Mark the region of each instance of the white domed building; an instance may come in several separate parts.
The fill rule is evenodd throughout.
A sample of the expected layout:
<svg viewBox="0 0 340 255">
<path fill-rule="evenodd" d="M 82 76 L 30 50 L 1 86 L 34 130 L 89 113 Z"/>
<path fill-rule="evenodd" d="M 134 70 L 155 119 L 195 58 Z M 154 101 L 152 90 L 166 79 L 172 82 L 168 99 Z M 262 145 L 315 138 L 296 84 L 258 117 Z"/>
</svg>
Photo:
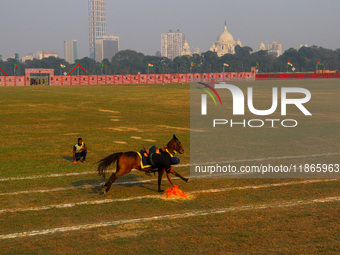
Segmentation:
<svg viewBox="0 0 340 255">
<path fill-rule="evenodd" d="M 190 56 L 192 55 L 190 49 L 189 45 L 185 39 L 185 42 L 183 46 L 182 53 L 181 51 L 181 56 L 186 56 L 184 55 Z"/>
<path fill-rule="evenodd" d="M 242 45 L 239 39 L 238 39 L 236 43 L 233 37 L 227 30 L 226 24 L 224 27 L 224 31 L 218 36 L 217 40 L 212 46 L 210 49 L 210 51 L 216 52 L 219 57 L 220 57 L 226 54 L 235 54 L 235 46 L 238 45 L 241 47 L 242 47 Z"/>
<path fill-rule="evenodd" d="M 265 44 L 262 42 L 264 41 L 262 41 L 259 48 L 259 51 L 266 50 Z"/>
</svg>

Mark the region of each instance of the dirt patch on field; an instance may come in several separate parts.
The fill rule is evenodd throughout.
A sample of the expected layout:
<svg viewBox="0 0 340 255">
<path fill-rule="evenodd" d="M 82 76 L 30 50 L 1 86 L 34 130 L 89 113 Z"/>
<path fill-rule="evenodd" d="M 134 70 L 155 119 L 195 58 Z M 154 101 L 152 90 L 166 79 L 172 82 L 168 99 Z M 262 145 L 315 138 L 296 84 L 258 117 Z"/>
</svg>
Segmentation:
<svg viewBox="0 0 340 255">
<path fill-rule="evenodd" d="M 191 194 L 187 194 L 186 193 L 187 197 L 183 197 L 174 195 L 171 195 L 168 197 L 167 198 L 165 194 L 160 197 L 160 198 L 164 200 L 191 200 L 195 198 L 195 196 Z"/>
<path fill-rule="evenodd" d="M 135 237 L 144 233 L 145 231 L 146 233 L 146 226 L 142 224 L 125 224 L 127 225 L 122 225 L 117 227 L 117 229 L 108 230 L 105 234 L 101 234 L 100 237 L 104 239 L 112 239 L 128 237 Z"/>
<path fill-rule="evenodd" d="M 27 106 L 32 107 L 54 107 L 54 105 L 50 104 L 40 104 L 36 103 L 38 104 L 27 104 Z"/>
<path fill-rule="evenodd" d="M 150 142 L 156 142 L 156 140 L 148 139 L 143 139 L 143 141 Z"/>
<path fill-rule="evenodd" d="M 204 132 L 203 130 L 195 129 L 186 128 L 180 127 L 173 127 L 165 125 L 157 125 L 158 127 L 172 129 L 180 130 L 189 131 L 200 132 Z"/>
<path fill-rule="evenodd" d="M 149 232 L 155 233 L 161 231 L 165 231 L 170 230 L 175 227 L 181 227 L 175 222 L 173 222 L 168 225 L 164 225 L 163 223 L 153 222 L 151 223 L 146 222 L 142 223 L 134 223 L 117 226 L 117 228 L 113 229 L 107 229 L 104 234 L 100 234 L 99 236 L 104 239 L 108 240 L 120 238 L 132 237 L 136 237 L 141 235 L 142 234 Z"/>
<path fill-rule="evenodd" d="M 128 142 L 122 141 L 114 141 L 115 143 L 120 144 L 126 144 Z"/>
<path fill-rule="evenodd" d="M 127 127 L 120 127 L 122 126 L 118 127 L 112 128 L 108 128 L 109 130 L 120 131 L 124 132 L 128 131 L 141 132 L 145 132 L 142 130 L 137 128 Z"/>
<path fill-rule="evenodd" d="M 112 113 L 116 114 L 121 112 L 118 111 L 110 110 L 102 109 L 97 109 L 102 112 Z"/>
<path fill-rule="evenodd" d="M 133 139 L 137 139 L 135 140 L 143 139 L 141 137 L 133 136 L 130 137 Z"/>
</svg>

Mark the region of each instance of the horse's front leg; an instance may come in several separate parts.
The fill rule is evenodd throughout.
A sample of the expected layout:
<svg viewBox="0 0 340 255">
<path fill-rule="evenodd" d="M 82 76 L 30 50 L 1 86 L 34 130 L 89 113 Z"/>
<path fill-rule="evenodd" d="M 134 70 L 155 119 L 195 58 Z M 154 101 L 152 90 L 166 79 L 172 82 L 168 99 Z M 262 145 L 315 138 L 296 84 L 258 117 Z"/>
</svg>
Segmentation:
<svg viewBox="0 0 340 255">
<path fill-rule="evenodd" d="M 171 168 L 170 172 L 175 175 L 175 176 L 180 178 L 181 179 L 186 182 L 189 182 L 189 179 L 182 176 Z"/>
<path fill-rule="evenodd" d="M 162 177 L 164 172 L 163 169 L 159 169 L 158 172 L 158 192 L 164 192 L 164 190 L 161 190 L 161 185 Z"/>
</svg>

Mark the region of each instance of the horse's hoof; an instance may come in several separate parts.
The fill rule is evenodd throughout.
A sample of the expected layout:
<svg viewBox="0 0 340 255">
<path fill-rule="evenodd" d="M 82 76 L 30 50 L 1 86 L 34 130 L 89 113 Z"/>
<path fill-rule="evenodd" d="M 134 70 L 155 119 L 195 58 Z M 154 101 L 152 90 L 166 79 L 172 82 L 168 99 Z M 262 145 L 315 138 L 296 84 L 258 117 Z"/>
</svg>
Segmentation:
<svg viewBox="0 0 340 255">
<path fill-rule="evenodd" d="M 163 190 L 158 190 L 159 193 L 163 193 L 165 191 Z"/>
<path fill-rule="evenodd" d="M 102 196 L 106 196 L 107 193 L 104 189 Z"/>
<path fill-rule="evenodd" d="M 189 179 L 184 180 L 188 183 L 189 181 L 190 183 L 190 179 Z"/>
</svg>

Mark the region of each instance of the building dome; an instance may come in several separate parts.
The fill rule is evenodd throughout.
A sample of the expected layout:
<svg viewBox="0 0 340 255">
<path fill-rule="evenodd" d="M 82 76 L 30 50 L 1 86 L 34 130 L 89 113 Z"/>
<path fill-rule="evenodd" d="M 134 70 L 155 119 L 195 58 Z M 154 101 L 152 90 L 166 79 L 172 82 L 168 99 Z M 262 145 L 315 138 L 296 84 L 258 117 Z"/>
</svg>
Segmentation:
<svg viewBox="0 0 340 255">
<path fill-rule="evenodd" d="M 239 41 L 239 37 L 236 43 L 238 45 L 241 47 L 242 47 L 242 44 L 240 40 Z"/>
<path fill-rule="evenodd" d="M 235 41 L 233 37 L 227 30 L 226 24 L 224 27 L 224 31 L 219 35 L 216 42 L 211 46 L 210 51 L 216 52 L 219 57 L 220 57 L 226 54 L 235 54 L 235 46 L 237 45 L 241 46 L 242 45 L 240 40 L 238 38 L 237 44 Z"/>
<path fill-rule="evenodd" d="M 186 56 L 185 55 L 191 56 L 190 48 L 188 43 L 187 42 L 186 40 L 183 46 L 183 48 L 181 54 L 182 56 Z"/>
<path fill-rule="evenodd" d="M 217 42 L 221 42 L 223 44 L 235 44 L 235 42 L 233 36 L 227 31 L 227 27 L 225 25 L 224 27 L 224 31 L 218 36 L 217 41 Z"/>
<path fill-rule="evenodd" d="M 263 40 L 260 45 L 259 50 L 266 50 L 265 43 L 264 45 Z"/>
</svg>

